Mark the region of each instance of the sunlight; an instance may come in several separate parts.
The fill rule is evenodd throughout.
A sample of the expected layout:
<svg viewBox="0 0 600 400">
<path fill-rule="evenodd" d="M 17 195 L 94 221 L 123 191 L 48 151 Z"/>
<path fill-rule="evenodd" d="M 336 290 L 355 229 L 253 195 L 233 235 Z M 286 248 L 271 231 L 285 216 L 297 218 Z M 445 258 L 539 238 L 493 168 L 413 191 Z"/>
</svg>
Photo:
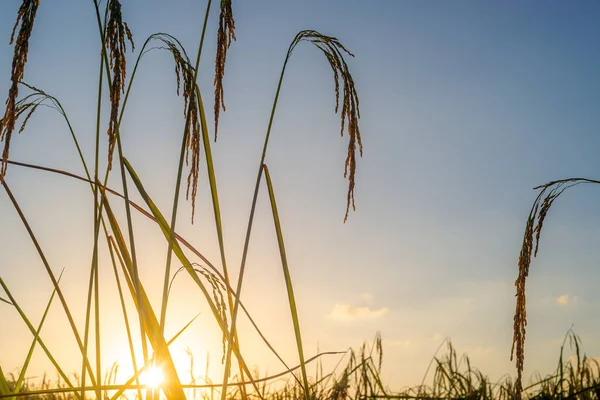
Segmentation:
<svg viewBox="0 0 600 400">
<path fill-rule="evenodd" d="M 146 385 L 151 388 L 156 388 L 160 386 L 164 381 L 164 375 L 160 367 L 153 365 L 148 367 L 145 371 L 140 374 L 140 383 Z"/>
</svg>

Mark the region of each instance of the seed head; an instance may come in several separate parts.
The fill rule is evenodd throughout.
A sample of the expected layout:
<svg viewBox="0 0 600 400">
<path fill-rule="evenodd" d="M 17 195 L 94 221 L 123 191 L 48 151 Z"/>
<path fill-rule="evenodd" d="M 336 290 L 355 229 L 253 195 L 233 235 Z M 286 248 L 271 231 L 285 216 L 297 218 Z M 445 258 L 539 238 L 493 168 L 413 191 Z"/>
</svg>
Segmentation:
<svg viewBox="0 0 600 400">
<path fill-rule="evenodd" d="M 582 178 L 573 178 L 562 180 L 554 181 L 535 188 L 541 190 L 533 204 L 527 221 L 523 240 L 518 262 L 519 275 L 515 282 L 516 290 L 516 306 L 514 318 L 514 331 L 513 342 L 511 350 L 511 361 L 516 352 L 517 379 L 515 383 L 515 387 L 517 398 L 520 399 L 522 388 L 522 374 L 524 363 L 524 345 L 527 321 L 526 314 L 526 296 L 525 285 L 531 262 L 531 258 L 536 256 L 538 251 L 540 236 L 544 221 L 550 208 L 555 200 L 567 189 L 582 183 L 600 183 L 600 182 Z M 535 236 L 535 249 L 534 246 L 534 234 Z"/>
<path fill-rule="evenodd" d="M 121 96 L 124 93 L 126 73 L 126 47 L 125 40 L 128 39 L 134 51 L 134 45 L 131 33 L 126 23 L 122 21 L 121 5 L 118 0 L 109 0 L 107 7 L 108 15 L 108 20 L 106 28 L 105 44 L 109 51 L 110 67 L 113 74 L 112 83 L 110 91 L 111 111 L 109 125 L 107 133 L 109 138 L 108 164 L 108 168 L 111 169 L 112 163 L 112 157 L 118 129 L 118 114 Z"/>
<path fill-rule="evenodd" d="M 173 57 L 175 64 L 175 72 L 177 84 L 177 95 L 182 94 L 184 99 L 184 118 L 186 118 L 185 132 L 184 133 L 186 140 L 186 165 L 190 165 L 190 171 L 187 180 L 186 200 L 189 200 L 189 196 L 191 191 L 192 213 L 192 224 L 194 219 L 196 194 L 197 192 L 200 154 L 200 147 L 201 139 L 200 135 L 199 106 L 197 87 L 195 80 L 195 71 L 185 50 L 179 41 L 171 35 L 164 33 L 157 33 L 150 36 L 146 41 L 142 49 L 141 57 L 152 50 L 159 49 L 169 51 Z M 159 45 L 145 49 L 150 42 L 159 42 Z"/>
<path fill-rule="evenodd" d="M 18 12 L 17 18 L 11 36 L 10 43 L 12 44 L 14 40 L 16 31 L 20 22 L 20 27 L 16 39 L 11 74 L 11 85 L 6 102 L 6 107 L 4 116 L 0 121 L 0 141 L 5 141 L 2 157 L 2 164 L 0 170 L 0 177 L 4 177 L 8 163 L 11 136 L 14 130 L 17 117 L 16 101 L 19 90 L 18 86 L 24 75 L 24 69 L 27 59 L 29 40 L 31 35 L 38 6 L 39 6 L 39 0 L 24 0 Z"/>
<path fill-rule="evenodd" d="M 215 124 L 215 142 L 217 137 L 219 115 L 221 106 L 225 112 L 226 110 L 224 99 L 223 78 L 225 70 L 226 56 L 231 43 L 236 40 L 235 33 L 235 23 L 232 12 L 231 4 L 231 0 L 221 0 L 221 8 L 219 20 L 219 26 L 217 36 L 217 50 L 215 64 L 215 76 L 214 80 L 215 92 L 214 114 Z"/>
<path fill-rule="evenodd" d="M 356 166 L 356 154 L 357 146 L 361 157 L 363 151 L 360 131 L 358 122 L 360 118 L 359 103 L 359 98 L 355 88 L 354 82 L 344 57 L 344 53 L 350 56 L 355 57 L 335 37 L 325 36 L 314 30 L 308 30 L 299 32 L 288 50 L 287 58 L 289 58 L 296 45 L 302 41 L 309 41 L 322 51 L 329 63 L 334 74 L 335 96 L 336 101 L 335 112 L 338 113 L 340 102 L 340 76 L 343 83 L 342 109 L 340 114 L 341 120 L 341 128 L 340 133 L 343 137 L 346 120 L 349 139 L 344 171 L 344 177 L 348 179 L 349 183 L 347 195 L 347 205 L 344 222 L 347 220 L 350 208 L 356 210 L 354 197 Z"/>
</svg>

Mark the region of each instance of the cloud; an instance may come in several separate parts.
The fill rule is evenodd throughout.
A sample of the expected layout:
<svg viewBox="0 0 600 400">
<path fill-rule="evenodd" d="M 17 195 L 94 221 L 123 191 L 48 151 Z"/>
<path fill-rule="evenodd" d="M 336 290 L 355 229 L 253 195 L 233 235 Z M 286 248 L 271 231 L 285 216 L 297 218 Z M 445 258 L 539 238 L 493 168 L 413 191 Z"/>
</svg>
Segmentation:
<svg viewBox="0 0 600 400">
<path fill-rule="evenodd" d="M 567 295 L 565 294 L 566 295 L 562 295 L 555 299 L 556 303 L 562 306 L 572 305 L 577 303 L 579 299 L 577 296 L 571 298 Z"/>
<path fill-rule="evenodd" d="M 341 320 L 355 320 L 372 319 L 379 318 L 385 315 L 389 312 L 389 309 L 386 307 L 375 310 L 373 310 L 368 307 L 358 307 L 350 305 L 336 303 L 331 314 L 334 319 Z"/>
<path fill-rule="evenodd" d="M 561 305 L 566 305 L 569 303 L 569 299 L 568 295 L 560 295 L 556 300 L 557 303 Z"/>
</svg>

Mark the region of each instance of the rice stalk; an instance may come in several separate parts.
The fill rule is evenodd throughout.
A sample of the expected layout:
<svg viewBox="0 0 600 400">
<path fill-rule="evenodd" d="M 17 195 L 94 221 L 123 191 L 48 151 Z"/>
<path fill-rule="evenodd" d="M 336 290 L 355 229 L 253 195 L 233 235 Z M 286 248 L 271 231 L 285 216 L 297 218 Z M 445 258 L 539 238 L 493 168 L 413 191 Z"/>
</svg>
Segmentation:
<svg viewBox="0 0 600 400">
<path fill-rule="evenodd" d="M 66 113 L 59 100 L 40 89 L 22 82 L 20 83 L 30 89 L 33 92 L 17 102 L 16 107 L 17 119 L 23 114 L 27 112 L 26 116 L 21 125 L 20 132 L 24 130 L 29 119 L 40 105 L 56 110 L 65 119 L 78 153 L 88 181 L 94 193 L 96 187 L 90 179 L 90 175 L 77 138 Z M 84 351 L 87 351 L 87 347 L 88 331 L 90 315 L 91 295 L 94 294 L 96 309 L 96 352 L 100 349 L 98 328 L 100 324 L 98 319 L 99 313 L 98 307 L 99 303 L 97 286 L 97 237 L 95 237 L 94 244 L 94 254 L 90 276 L 88 294 L 88 300 L 86 310 L 86 315 L 84 339 Z M 101 215 L 95 218 L 95 235 L 97 235 L 99 226 L 96 222 L 102 222 L 106 234 L 106 228 Z M 85 384 L 85 365 L 82 365 L 82 384 Z M 98 375 L 101 370 L 101 366 L 97 365 L 96 367 Z M 96 358 L 99 365 L 100 358 L 97 353 Z M 98 215 L 99 211 L 95 209 L 95 215 Z"/>
<path fill-rule="evenodd" d="M 56 110 L 64 119 L 67 124 L 86 174 L 89 178 L 89 172 L 78 141 L 66 113 L 59 100 L 40 89 L 23 82 L 19 83 L 29 88 L 32 92 L 20 100 L 15 105 L 15 113 L 16 117 L 15 121 L 24 114 L 26 114 L 19 130 L 19 133 L 25 130 L 28 121 L 40 105 Z M 95 245 L 88 294 L 88 305 L 86 309 L 86 316 L 85 329 L 83 343 L 84 352 L 87 354 L 88 342 L 88 332 L 92 289 L 94 282 L 94 276 L 97 275 L 97 247 Z M 97 374 L 100 375 L 101 371 L 99 352 L 99 321 L 97 319 L 96 323 L 96 346 L 97 352 L 96 356 L 97 364 L 96 366 Z M 96 308 L 96 320 L 99 314 L 98 308 L 99 300 L 97 299 L 98 293 L 96 284 L 95 288 Z M 84 383 L 85 381 L 85 362 L 82 362 L 82 377 Z M 98 221 L 96 216 L 95 221 Z"/>
<path fill-rule="evenodd" d="M 524 345 L 527 321 L 526 314 L 526 294 L 525 285 L 531 263 L 531 259 L 537 255 L 542 228 L 548 212 L 556 199 L 567 189 L 583 183 L 593 183 L 600 184 L 600 181 L 583 178 L 570 178 L 550 182 L 534 188 L 534 190 L 541 189 L 532 206 L 526 224 L 524 236 L 518 262 L 518 276 L 515 282 L 516 290 L 516 306 L 514 318 L 514 329 L 513 342 L 511 350 L 511 362 L 516 353 L 517 378 L 515 383 L 517 400 L 521 398 L 522 386 L 522 373 L 524 365 Z"/>
<path fill-rule="evenodd" d="M 190 266 L 181 266 L 176 272 L 170 282 L 168 290 L 170 293 L 173 282 L 178 274 L 183 271 L 187 271 L 191 268 L 197 273 L 203 276 L 209 284 L 212 290 L 212 298 L 218 313 L 221 319 L 226 320 L 227 318 L 227 307 L 224 300 L 223 291 L 226 291 L 225 286 L 218 277 L 205 267 L 193 262 Z M 223 350 L 223 357 L 224 357 L 226 348 L 225 347 L 225 341 L 222 342 Z"/>
<path fill-rule="evenodd" d="M 133 48 L 133 41 L 127 25 L 122 22 L 120 3 L 116 0 L 108 0 L 106 12 L 106 36 L 100 20 L 99 3 L 94 0 L 99 31 L 102 42 L 102 57 L 107 70 L 109 70 L 109 62 L 106 47 L 111 51 L 110 67 L 114 70 L 114 81 L 107 75 L 112 107 L 111 112 L 111 125 L 115 128 L 112 132 L 113 148 L 115 142 L 118 150 L 121 180 L 125 202 L 125 208 L 130 252 L 132 264 L 133 282 L 135 286 L 135 294 L 140 297 L 142 292 L 140 283 L 134 234 L 127 184 L 123 162 L 123 153 L 120 135 L 119 124 L 117 120 L 118 103 L 122 91 L 125 78 L 125 36 L 126 34 Z M 143 357 L 146 364 L 148 360 L 148 352 L 146 338 L 147 330 L 144 326 L 144 316 L 138 312 Z M 106 171 L 105 182 L 108 178 L 108 174 L 111 168 L 110 161 L 112 154 L 110 147 L 111 136 L 109 127 L 109 164 Z M 113 58 L 119 60 L 120 68 L 116 68 Z M 143 299 L 138 297 L 137 303 L 142 305 Z M 122 86 L 115 92 L 115 83 Z M 114 21 L 113 29 L 111 29 L 111 21 Z M 122 75 L 117 78 L 118 73 Z"/>
<path fill-rule="evenodd" d="M 246 374 L 250 374 L 249 370 L 244 361 L 237 345 L 231 341 L 231 335 L 228 329 L 227 319 L 222 319 L 218 309 L 212 300 L 210 295 L 194 269 L 190 267 L 191 265 L 178 243 L 174 241 L 173 246 L 173 250 L 176 255 L 198 287 L 199 287 L 206 299 L 213 315 L 220 328 L 223 335 L 223 343 L 229 343 L 228 350 L 231 349 L 233 344 L 233 350 L 239 362 L 243 367 Z M 135 171 L 126 158 L 123 163 L 131 177 L 139 193 L 151 210 L 165 237 L 168 241 L 170 238 L 170 233 L 171 229 L 158 208 L 154 203 L 144 188 L 140 180 Z M 238 294 L 236 301 L 240 298 Z M 259 389 L 255 386 L 257 393 Z"/>
<path fill-rule="evenodd" d="M 213 213 L 215 220 L 215 224 L 224 278 L 226 284 L 228 303 L 231 317 L 233 318 L 234 303 L 232 292 L 230 289 L 231 285 L 225 254 L 225 244 L 224 240 L 222 222 L 216 177 L 213 160 L 211 146 L 208 134 L 208 130 L 206 122 L 206 117 L 203 105 L 202 97 L 198 86 L 196 85 L 197 98 L 199 103 L 199 107 L 202 136 L 204 146 L 206 163 L 213 208 Z M 236 344 L 239 349 L 240 345 L 237 329 L 232 329 L 231 334 L 232 339 Z M 278 354 L 272 348 L 264 336 L 264 341 L 277 357 L 281 360 Z M 239 364 L 240 378 L 244 381 L 244 369 Z M 247 398 L 246 388 L 242 385 L 242 398 Z M 262 337 L 260 330 L 256 327 L 257 330 Z"/>
<path fill-rule="evenodd" d="M 214 112 L 215 128 L 215 142 L 217 138 L 219 116 L 221 107 L 226 111 L 224 100 L 223 77 L 224 77 L 227 52 L 232 42 L 236 40 L 235 33 L 235 22 L 233 16 L 231 4 L 231 0 L 220 0 L 220 9 L 219 24 L 217 36 L 217 51 L 215 61 L 215 76 L 214 80 L 215 92 Z"/>
<path fill-rule="evenodd" d="M 24 0 L 18 12 L 16 21 L 11 35 L 10 44 L 15 43 L 11 74 L 11 85 L 6 102 L 6 107 L 4 115 L 0 122 L 0 140 L 5 142 L 2 156 L 3 160 L 0 169 L 0 176 L 4 177 L 6 173 L 7 162 L 9 155 L 11 137 L 14 130 L 17 117 L 16 112 L 16 101 L 19 91 L 19 83 L 23 78 L 29 47 L 29 41 L 33 28 L 35 18 L 39 4 L 39 0 Z M 16 38 L 16 42 L 14 42 L 16 30 L 20 23 L 19 31 Z"/>
<path fill-rule="evenodd" d="M 192 192 L 192 224 L 195 211 L 195 200 L 196 196 L 199 166 L 199 125 L 197 117 L 198 110 L 195 87 L 196 69 L 192 66 L 186 51 L 178 40 L 171 35 L 164 33 L 156 33 L 149 36 L 144 43 L 136 61 L 130 82 L 127 89 L 126 100 L 132 85 L 133 79 L 142 58 L 149 52 L 156 49 L 161 49 L 170 52 L 175 62 L 175 72 L 177 84 L 176 88 L 178 96 L 183 85 L 182 93 L 184 98 L 184 115 L 186 119 L 176 185 L 172 224 L 175 224 L 182 167 L 185 152 L 186 165 L 189 161 L 190 152 L 192 157 L 192 164 L 188 175 L 186 196 L 189 200 L 190 188 Z M 171 248 L 168 249 L 163 288 L 163 298 L 161 307 L 160 322 L 161 330 L 164 330 L 166 303 L 166 294 L 170 273 Z M 157 46 L 148 47 L 151 42 L 159 42 Z M 123 117 L 121 113 L 119 120 Z"/>
<path fill-rule="evenodd" d="M 161 333 L 164 329 L 166 314 L 166 307 L 168 299 L 168 288 L 167 288 L 170 272 L 172 253 L 172 244 L 174 237 L 178 207 L 183 165 L 183 158 L 184 148 L 187 148 L 186 159 L 187 163 L 190 147 L 199 150 L 199 142 L 197 139 L 198 126 L 197 109 L 197 103 L 195 100 L 190 102 L 190 107 L 186 107 L 187 99 L 184 102 L 184 108 L 186 112 L 186 119 L 183 139 L 181 148 L 172 209 L 171 228 L 169 239 L 166 264 L 163 285 L 163 292 L 161 304 L 161 317 L 160 321 Z M 196 61 L 193 76 L 190 83 L 192 84 L 192 96 L 196 94 L 195 86 L 205 35 L 211 3 L 211 0 L 208 0 Z M 199 154 L 194 153 L 192 164 L 187 182 L 186 199 L 189 195 L 190 179 L 193 178 L 192 203 L 192 224 L 193 222 L 195 207 L 195 199 L 197 187 L 198 170 Z M 190 126 L 194 135 L 190 141 Z M 184 85 L 188 88 L 188 82 Z M 178 80 L 179 82 L 179 75 L 177 75 Z"/>
<path fill-rule="evenodd" d="M 9 161 L 9 163 L 20 167 L 30 168 L 62 175 L 88 183 L 94 183 L 84 177 L 62 170 L 19 162 L 13 161 Z M 225 276 L 221 274 L 219 270 L 214 267 L 208 259 L 187 241 L 176 232 L 174 232 L 175 239 L 192 252 L 195 256 L 199 257 L 222 282 L 225 282 Z M 285 362 L 263 334 L 242 301 L 240 301 L 240 307 L 252 325 L 263 341 L 271 351 L 287 369 L 292 370 Z M 129 203 L 133 208 L 149 219 L 155 222 L 159 221 L 151 214 L 132 201 L 130 199 Z M 103 191 L 110 193 L 123 199 L 123 195 L 109 188 L 96 183 Z M 237 297 L 233 288 L 226 286 L 233 296 Z M 114 238 L 111 236 L 108 241 L 113 243 L 112 245 L 114 248 Z M 339 354 L 336 352 L 322 353 L 325 354 Z M 120 257 L 118 251 L 116 255 Z M 177 252 L 180 249 L 176 248 Z"/>
<path fill-rule="evenodd" d="M 84 169 L 87 176 L 90 177 L 89 172 L 78 141 L 66 113 L 59 100 L 40 89 L 23 82 L 19 82 L 33 92 L 16 103 L 15 108 L 16 121 L 21 115 L 26 114 L 19 130 L 19 133 L 25 129 L 28 121 L 41 104 L 42 105 L 57 111 L 65 119 Z M 94 295 L 96 308 L 95 312 L 96 320 L 96 348 L 98 354 L 99 348 L 99 312 L 98 307 L 99 303 L 98 294 L 98 286 L 93 284 L 97 281 L 97 237 L 94 242 L 95 242 L 88 294 L 88 305 L 86 309 L 86 317 L 84 337 L 84 352 L 87 352 L 88 342 L 88 334 L 92 288 L 95 290 Z M 97 366 L 96 367 L 98 376 L 101 372 L 100 357 L 96 353 Z M 95 234 L 97 234 L 99 227 L 98 223 L 97 210 L 95 213 Z M 84 383 L 85 381 L 85 365 L 82 364 L 82 377 Z M 94 185 L 91 190 L 95 191 Z"/>
<path fill-rule="evenodd" d="M 20 133 L 24 131 L 29 120 L 37 109 L 41 106 L 55 110 L 62 116 L 66 123 L 74 143 L 83 167 L 88 179 L 90 176 L 79 142 L 66 112 L 61 103 L 57 98 L 38 88 L 22 81 L 19 83 L 29 89 L 32 92 L 15 103 L 15 124 L 22 115 L 26 115 L 18 131 Z M 2 158 L 3 162 L 9 163 L 8 158 Z"/>
<path fill-rule="evenodd" d="M 313 30 L 306 30 L 298 33 L 290 45 L 287 52 L 279 79 L 272 107 L 258 170 L 244 244 L 236 291 L 237 297 L 234 305 L 231 326 L 231 332 L 235 332 L 237 321 L 238 308 L 242 287 L 249 244 L 263 169 L 273 122 L 287 64 L 296 45 L 302 41 L 310 41 L 325 54 L 334 73 L 334 79 L 336 98 L 336 113 L 339 105 L 339 75 L 344 83 L 343 106 L 341 115 L 342 135 L 344 128 L 344 121 L 348 117 L 348 131 L 350 138 L 348 146 L 348 154 L 345 165 L 345 177 L 349 171 L 349 187 L 347 195 L 347 204 L 344 222 L 347 220 L 350 203 L 354 208 L 354 197 L 356 158 L 355 160 L 357 143 L 362 157 L 362 145 L 360 133 L 358 128 L 359 110 L 358 96 L 354 87 L 354 82 L 344 59 L 343 52 L 353 56 L 336 38 L 323 35 Z M 223 381 L 223 393 L 225 392 L 230 371 L 230 364 L 231 348 L 228 348 Z"/>
<path fill-rule="evenodd" d="M 334 74 L 335 93 L 336 103 L 335 112 L 338 113 L 340 102 L 339 84 L 340 77 L 343 83 L 342 109 L 340 114 L 341 120 L 341 136 L 343 136 L 346 120 L 349 138 L 347 158 L 345 162 L 344 177 L 348 179 L 349 183 L 347 195 L 347 204 L 344 222 L 346 222 L 350 208 L 356 210 L 354 198 L 356 163 L 356 153 L 357 145 L 361 156 L 363 150 L 358 121 L 360 117 L 359 104 L 359 98 L 355 88 L 353 79 L 344 58 L 344 54 L 354 57 L 340 42 L 337 38 L 323 35 L 313 29 L 299 32 L 288 51 L 288 58 L 290 57 L 296 45 L 303 41 L 307 41 L 315 45 L 326 57 Z"/>
</svg>

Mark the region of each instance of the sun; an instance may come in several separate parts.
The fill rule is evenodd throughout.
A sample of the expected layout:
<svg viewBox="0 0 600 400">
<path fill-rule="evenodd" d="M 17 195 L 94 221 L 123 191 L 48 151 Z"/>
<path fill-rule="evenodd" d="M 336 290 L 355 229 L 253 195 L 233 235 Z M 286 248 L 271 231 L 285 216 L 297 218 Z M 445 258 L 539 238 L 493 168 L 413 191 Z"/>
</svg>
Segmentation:
<svg viewBox="0 0 600 400">
<path fill-rule="evenodd" d="M 146 385 L 151 388 L 158 388 L 164 381 L 164 375 L 160 367 L 155 365 L 150 365 L 145 371 L 140 374 L 140 383 Z"/>
</svg>

